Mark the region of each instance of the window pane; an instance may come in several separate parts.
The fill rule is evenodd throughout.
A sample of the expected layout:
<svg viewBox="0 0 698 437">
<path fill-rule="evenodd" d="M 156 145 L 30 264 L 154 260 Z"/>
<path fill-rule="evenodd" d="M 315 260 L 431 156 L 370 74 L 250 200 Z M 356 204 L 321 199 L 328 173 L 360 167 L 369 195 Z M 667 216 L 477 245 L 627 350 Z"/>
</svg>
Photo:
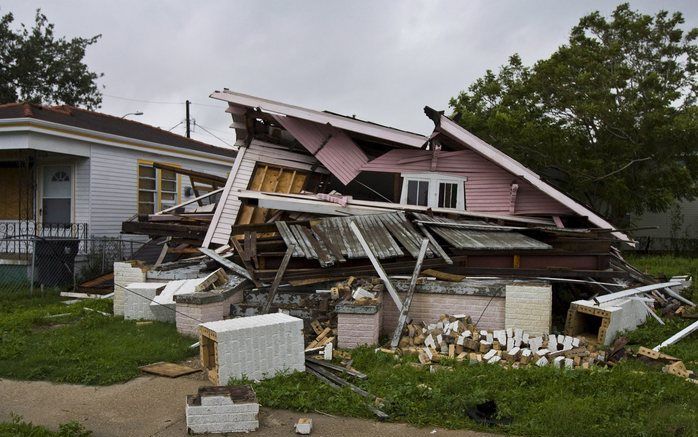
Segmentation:
<svg viewBox="0 0 698 437">
<path fill-rule="evenodd" d="M 172 181 L 176 180 L 176 173 L 172 171 L 166 170 L 161 170 L 161 176 L 162 180 L 168 180 Z"/>
<path fill-rule="evenodd" d="M 446 183 L 439 183 L 439 195 L 438 206 L 445 208 L 457 208 L 458 188 L 458 184 Z"/>
<path fill-rule="evenodd" d="M 139 189 L 148 190 L 155 190 L 156 188 L 156 184 L 154 179 L 146 179 L 142 178 L 140 179 L 139 180 Z"/>
<path fill-rule="evenodd" d="M 416 204 L 423 206 L 428 206 L 428 199 L 429 183 L 426 181 L 419 181 L 418 191 L 418 203 Z"/>
<path fill-rule="evenodd" d="M 163 202 L 166 201 L 174 201 L 175 199 L 175 193 L 167 193 L 163 192 L 161 195 L 161 199 Z"/>
<path fill-rule="evenodd" d="M 138 196 L 139 203 L 140 202 L 147 202 L 151 203 L 153 202 L 155 197 L 155 193 L 150 191 L 139 191 Z"/>
<path fill-rule="evenodd" d="M 176 192 L 177 185 L 175 181 L 168 181 L 163 179 L 161 182 L 161 190 L 163 191 Z"/>
<path fill-rule="evenodd" d="M 143 203 L 139 202 L 139 205 L 138 210 L 139 214 L 153 214 L 154 212 L 154 203 Z"/>
<path fill-rule="evenodd" d="M 417 189 L 418 183 L 419 182 L 410 180 L 408 183 L 407 204 L 414 205 L 416 205 L 417 199 Z"/>
<path fill-rule="evenodd" d="M 144 177 L 155 178 L 156 172 L 155 168 L 149 166 L 141 165 L 139 167 L 139 177 Z"/>
</svg>

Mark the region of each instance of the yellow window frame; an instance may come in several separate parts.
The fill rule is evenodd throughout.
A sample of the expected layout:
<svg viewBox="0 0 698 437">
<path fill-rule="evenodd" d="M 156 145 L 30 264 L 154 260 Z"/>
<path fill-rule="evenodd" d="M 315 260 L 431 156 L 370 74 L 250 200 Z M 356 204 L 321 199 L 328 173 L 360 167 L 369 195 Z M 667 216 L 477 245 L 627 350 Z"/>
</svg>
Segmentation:
<svg viewBox="0 0 698 437">
<path fill-rule="evenodd" d="M 162 210 L 162 201 L 161 197 L 162 193 L 162 171 L 159 169 L 155 169 L 156 190 L 155 188 L 156 196 L 156 201 L 154 207 L 155 211 L 152 213 L 155 213 Z M 140 175 L 139 171 L 141 166 L 148 166 L 152 167 L 155 161 L 152 161 L 137 159 L 137 181 L 136 210 L 139 211 L 140 198 L 139 194 L 141 190 L 140 183 Z M 182 179 L 180 174 L 176 174 L 177 194 L 177 199 L 175 204 L 181 203 L 182 191 Z M 161 163 L 177 168 L 181 168 L 181 164 L 166 162 Z"/>
</svg>

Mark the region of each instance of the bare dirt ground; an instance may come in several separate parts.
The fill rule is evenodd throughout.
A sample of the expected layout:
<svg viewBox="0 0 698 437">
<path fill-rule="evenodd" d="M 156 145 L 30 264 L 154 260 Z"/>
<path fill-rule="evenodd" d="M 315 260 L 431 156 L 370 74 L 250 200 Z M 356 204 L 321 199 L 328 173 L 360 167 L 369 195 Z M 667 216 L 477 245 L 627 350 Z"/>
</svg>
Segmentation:
<svg viewBox="0 0 698 437">
<path fill-rule="evenodd" d="M 187 436 L 184 412 L 186 394 L 195 394 L 200 385 L 208 385 L 198 374 L 189 376 L 172 379 L 154 376 L 143 376 L 123 384 L 101 387 L 9 380 L 0 378 L 0 421 L 9 420 L 11 412 L 21 415 L 26 421 L 56 429 L 60 423 L 75 420 L 81 423 L 97 437 L 128 436 Z M 260 415 L 260 429 L 251 435 L 264 436 L 294 436 L 293 425 L 299 417 L 312 417 L 314 426 L 312 436 L 363 436 L 367 435 L 404 437 L 421 436 L 457 436 L 476 437 L 495 436 L 491 434 L 468 431 L 454 431 L 432 428 L 418 428 L 404 424 L 390 423 L 381 423 L 364 419 L 333 417 L 315 413 L 305 414 L 290 411 L 262 408 Z"/>
</svg>

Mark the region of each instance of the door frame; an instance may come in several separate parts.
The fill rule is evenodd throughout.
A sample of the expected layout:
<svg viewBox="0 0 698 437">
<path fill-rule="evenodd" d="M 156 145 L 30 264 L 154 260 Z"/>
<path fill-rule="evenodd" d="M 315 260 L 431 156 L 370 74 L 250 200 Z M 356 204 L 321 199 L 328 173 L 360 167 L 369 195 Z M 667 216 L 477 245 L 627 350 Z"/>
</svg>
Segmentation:
<svg viewBox="0 0 698 437">
<path fill-rule="evenodd" d="M 57 166 L 66 166 L 70 168 L 70 173 L 71 181 L 70 186 L 71 190 L 70 197 L 71 201 L 70 212 L 70 224 L 75 223 L 75 207 L 76 201 L 75 197 L 76 189 L 76 182 L 75 178 L 76 172 L 76 164 L 72 162 L 47 162 L 38 164 L 39 171 L 37 173 L 36 191 L 37 193 L 36 212 L 36 223 L 43 225 L 43 201 L 44 189 L 43 185 L 44 181 L 44 174 L 46 170 L 46 167 Z"/>
</svg>

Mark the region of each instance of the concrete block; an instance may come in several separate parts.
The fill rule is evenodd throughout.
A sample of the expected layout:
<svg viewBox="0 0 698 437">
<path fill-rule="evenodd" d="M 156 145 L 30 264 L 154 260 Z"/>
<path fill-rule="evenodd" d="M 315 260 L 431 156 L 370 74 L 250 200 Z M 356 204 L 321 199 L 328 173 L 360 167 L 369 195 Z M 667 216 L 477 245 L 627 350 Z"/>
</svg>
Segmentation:
<svg viewBox="0 0 698 437">
<path fill-rule="evenodd" d="M 126 286 L 127 291 L 125 291 L 124 300 L 124 318 L 128 320 L 157 320 L 152 311 L 150 304 L 165 287 L 167 283 L 133 283 Z"/>
</svg>

